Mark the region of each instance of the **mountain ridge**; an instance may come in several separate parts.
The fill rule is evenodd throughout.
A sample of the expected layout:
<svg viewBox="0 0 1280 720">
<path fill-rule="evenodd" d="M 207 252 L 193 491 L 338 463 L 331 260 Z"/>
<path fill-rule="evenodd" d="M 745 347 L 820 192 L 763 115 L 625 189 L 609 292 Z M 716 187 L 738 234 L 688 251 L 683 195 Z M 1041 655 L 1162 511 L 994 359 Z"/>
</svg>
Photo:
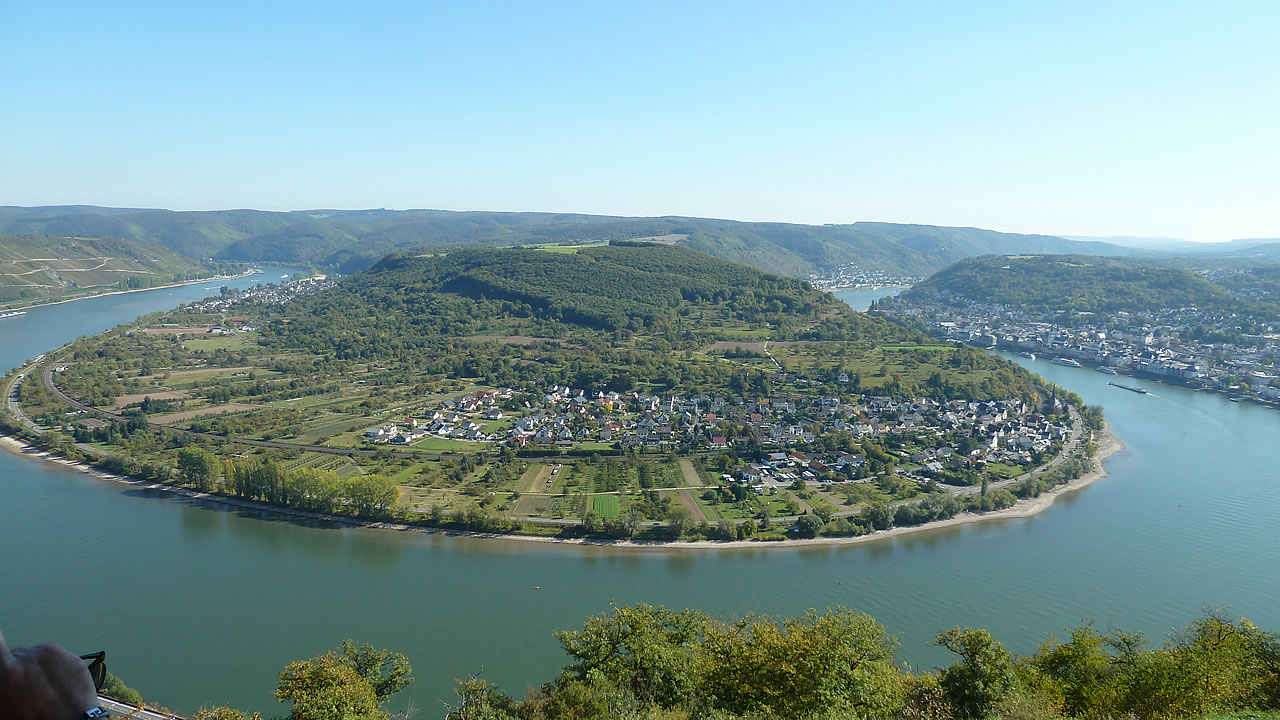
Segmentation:
<svg viewBox="0 0 1280 720">
<path fill-rule="evenodd" d="M 980 229 L 872 222 L 832 225 L 740 221 L 676 216 L 634 217 L 573 213 L 366 209 L 362 210 L 315 209 L 282 212 L 245 209 L 206 211 L 181 211 L 72 205 L 33 207 L 0 206 L 0 232 L 129 238 L 158 244 L 192 258 L 242 262 L 280 261 L 353 272 L 366 268 L 393 251 L 424 247 L 445 250 L 481 245 L 598 244 L 644 237 L 683 235 L 676 244 L 761 269 L 802 277 L 848 265 L 905 276 L 926 275 L 964 257 L 995 252 L 1070 252 L 1124 256 L 1138 251 L 1104 243 L 1079 242 L 1048 235 L 1023 235 Z"/>
</svg>

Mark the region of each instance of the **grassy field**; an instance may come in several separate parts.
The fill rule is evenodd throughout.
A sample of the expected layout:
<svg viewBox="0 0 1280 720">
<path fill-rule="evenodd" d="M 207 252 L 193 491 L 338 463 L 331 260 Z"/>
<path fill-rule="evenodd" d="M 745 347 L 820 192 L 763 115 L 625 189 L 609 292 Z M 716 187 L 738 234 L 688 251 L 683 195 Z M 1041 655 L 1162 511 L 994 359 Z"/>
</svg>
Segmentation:
<svg viewBox="0 0 1280 720">
<path fill-rule="evenodd" d="M 604 245 L 606 243 L 589 243 L 591 244 L 565 245 L 548 244 L 531 246 L 537 249 L 549 252 L 567 254 L 576 254 L 579 250 L 589 247 L 596 247 Z"/>
<path fill-rule="evenodd" d="M 620 507 L 618 495 L 598 495 L 594 496 L 592 505 L 594 512 L 603 517 L 608 518 L 613 518 L 619 516 Z"/>
<path fill-rule="evenodd" d="M 183 341 L 183 346 L 190 350 L 209 352 L 220 350 L 236 350 L 243 349 L 251 340 L 243 336 L 211 336 Z"/>
</svg>

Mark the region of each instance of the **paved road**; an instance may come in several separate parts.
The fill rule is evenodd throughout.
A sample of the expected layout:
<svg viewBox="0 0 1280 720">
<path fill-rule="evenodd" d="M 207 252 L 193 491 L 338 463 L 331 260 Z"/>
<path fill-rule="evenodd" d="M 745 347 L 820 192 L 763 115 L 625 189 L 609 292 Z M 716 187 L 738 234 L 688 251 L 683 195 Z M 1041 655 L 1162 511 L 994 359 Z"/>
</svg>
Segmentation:
<svg viewBox="0 0 1280 720">
<path fill-rule="evenodd" d="M 6 409 L 14 415 L 22 426 L 34 432 L 40 432 L 40 428 L 23 413 L 18 402 L 18 394 L 21 383 L 26 381 L 38 366 L 39 359 L 26 367 L 11 381 L 5 390 L 4 404 Z"/>
</svg>

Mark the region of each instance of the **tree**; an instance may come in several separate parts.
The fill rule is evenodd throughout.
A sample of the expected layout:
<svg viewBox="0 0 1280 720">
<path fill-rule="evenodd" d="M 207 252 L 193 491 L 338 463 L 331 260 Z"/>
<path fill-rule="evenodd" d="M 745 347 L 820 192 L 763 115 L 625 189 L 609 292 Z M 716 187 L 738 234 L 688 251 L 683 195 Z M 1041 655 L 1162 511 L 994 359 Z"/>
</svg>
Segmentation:
<svg viewBox="0 0 1280 720">
<path fill-rule="evenodd" d="M 194 445 L 182 448 L 179 452 L 177 465 L 179 470 L 187 481 L 203 492 L 213 490 L 221 469 L 221 464 L 216 455 Z"/>
<path fill-rule="evenodd" d="M 811 538 L 816 537 L 824 525 L 823 521 L 815 515 L 806 514 L 799 517 L 795 525 L 797 533 L 800 537 Z"/>
<path fill-rule="evenodd" d="M 126 685 L 115 675 L 107 670 L 104 679 L 104 684 L 100 690 L 100 694 L 117 700 L 124 703 L 139 706 L 143 704 L 143 698 L 138 691 Z"/>
<path fill-rule="evenodd" d="M 994 706 L 1009 695 L 1015 687 L 1016 678 L 1010 653 L 987 631 L 959 627 L 937 635 L 936 643 L 959 655 L 960 661 L 942 671 L 941 684 L 954 710 L 961 718 L 983 718 L 989 716 Z"/>
<path fill-rule="evenodd" d="M 281 673 L 275 696 L 279 702 L 292 702 L 290 720 L 383 720 L 389 715 L 380 710 L 378 698 L 373 686 L 338 653 L 332 651 L 310 660 L 290 663 Z"/>
<path fill-rule="evenodd" d="M 710 618 L 695 610 L 674 611 L 641 603 L 633 606 L 615 607 L 611 614 L 589 618 L 581 631 L 565 631 L 555 634 L 564 650 L 577 661 L 564 672 L 582 681 L 597 673 L 633 693 L 642 701 L 670 705 L 682 702 L 693 695 L 697 683 L 695 647 L 706 631 Z"/>
<path fill-rule="evenodd" d="M 343 641 L 339 648 L 343 660 L 357 671 L 373 688 L 377 699 L 380 704 L 413 682 L 411 665 L 403 654 L 385 650 L 380 650 L 367 643 L 357 649 L 350 639 Z"/>
<path fill-rule="evenodd" d="M 460 704 L 449 708 L 444 720 L 514 720 L 515 716 L 511 712 L 516 703 L 502 693 L 497 688 L 474 676 L 464 681 L 459 681 L 455 691 L 460 699 Z"/>
<path fill-rule="evenodd" d="M 689 510 L 683 507 L 674 507 L 668 513 L 668 520 L 670 525 L 677 537 L 684 537 L 693 528 L 693 517 Z"/>
<path fill-rule="evenodd" d="M 729 627 L 715 622 L 709 625 L 703 652 L 705 667 L 701 677 L 702 692 L 717 706 L 733 713 L 789 718 L 806 717 L 891 717 L 902 705 L 902 690 L 894 660 L 897 643 L 874 618 L 837 606 L 820 615 L 811 610 L 803 616 L 779 621 L 752 616 Z"/>
<path fill-rule="evenodd" d="M 822 500 L 818 500 L 810 504 L 813 511 L 824 524 L 830 522 L 836 508 L 830 503 Z"/>
<path fill-rule="evenodd" d="M 894 518 L 894 511 L 888 504 L 880 504 L 872 507 L 866 510 L 865 517 L 867 521 L 874 530 L 885 530 L 893 526 Z"/>
<path fill-rule="evenodd" d="M 638 531 L 643 520 L 643 514 L 633 507 L 628 509 L 623 518 L 623 522 L 622 526 L 625 533 L 628 538 L 633 538 Z"/>
<path fill-rule="evenodd" d="M 399 498 L 398 487 L 392 479 L 378 474 L 352 475 L 343 481 L 343 494 L 352 507 L 356 509 L 361 516 L 376 516 L 384 514 L 396 506 Z"/>
</svg>

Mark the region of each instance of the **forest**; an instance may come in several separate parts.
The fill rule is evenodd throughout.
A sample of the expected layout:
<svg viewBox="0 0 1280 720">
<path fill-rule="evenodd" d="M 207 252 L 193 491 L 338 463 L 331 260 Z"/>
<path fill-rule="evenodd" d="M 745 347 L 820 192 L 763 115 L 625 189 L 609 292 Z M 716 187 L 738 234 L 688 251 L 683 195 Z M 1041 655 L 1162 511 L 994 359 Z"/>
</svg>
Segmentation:
<svg viewBox="0 0 1280 720">
<path fill-rule="evenodd" d="M 1280 304 L 1273 292 L 1278 266 L 1250 266 L 1202 260 L 1169 261 L 1051 255 L 1024 255 L 1016 256 L 988 256 L 966 259 L 942 270 L 901 295 L 911 301 L 944 300 L 954 297 L 972 302 L 1014 306 L 1030 312 L 1107 313 L 1120 311 L 1135 312 L 1192 307 L 1209 312 L 1254 314 L 1266 318 L 1280 317 Z"/>
</svg>

